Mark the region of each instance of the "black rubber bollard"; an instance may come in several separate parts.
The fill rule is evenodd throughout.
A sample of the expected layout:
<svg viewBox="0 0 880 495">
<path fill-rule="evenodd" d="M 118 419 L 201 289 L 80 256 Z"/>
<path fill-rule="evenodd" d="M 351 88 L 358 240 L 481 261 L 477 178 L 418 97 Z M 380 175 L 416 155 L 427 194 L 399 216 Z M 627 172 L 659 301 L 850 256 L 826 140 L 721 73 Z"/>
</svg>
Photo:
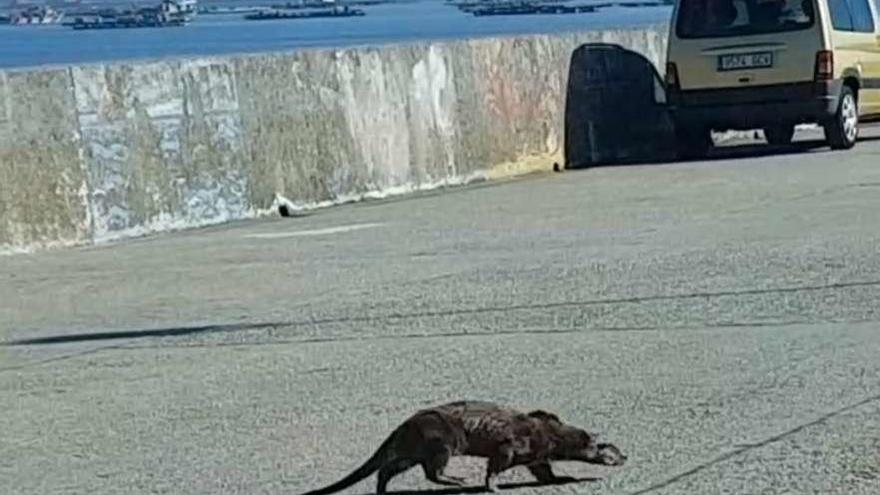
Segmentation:
<svg viewBox="0 0 880 495">
<path fill-rule="evenodd" d="M 665 86 L 653 64 L 641 54 L 613 44 L 598 43 L 581 45 L 571 55 L 565 110 L 565 168 L 580 168 L 606 164 L 668 161 L 676 158 L 673 122 L 666 106 Z"/>
</svg>

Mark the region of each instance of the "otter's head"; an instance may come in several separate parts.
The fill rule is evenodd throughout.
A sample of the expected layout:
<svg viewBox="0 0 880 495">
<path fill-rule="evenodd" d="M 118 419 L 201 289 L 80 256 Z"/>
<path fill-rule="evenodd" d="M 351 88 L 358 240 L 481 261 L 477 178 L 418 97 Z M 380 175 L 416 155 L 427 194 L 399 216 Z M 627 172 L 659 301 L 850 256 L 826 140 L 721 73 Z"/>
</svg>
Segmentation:
<svg viewBox="0 0 880 495">
<path fill-rule="evenodd" d="M 612 443 L 598 443 L 595 436 L 579 428 L 565 424 L 555 415 L 541 411 L 532 411 L 529 416 L 541 422 L 544 429 L 553 440 L 553 448 L 552 457 L 557 460 L 572 460 L 595 464 L 610 466 L 622 466 L 628 458 Z"/>
<path fill-rule="evenodd" d="M 626 462 L 627 458 L 616 446 L 610 443 L 599 443 L 597 446 L 598 451 L 595 460 L 589 462 L 610 466 L 621 466 Z"/>
</svg>

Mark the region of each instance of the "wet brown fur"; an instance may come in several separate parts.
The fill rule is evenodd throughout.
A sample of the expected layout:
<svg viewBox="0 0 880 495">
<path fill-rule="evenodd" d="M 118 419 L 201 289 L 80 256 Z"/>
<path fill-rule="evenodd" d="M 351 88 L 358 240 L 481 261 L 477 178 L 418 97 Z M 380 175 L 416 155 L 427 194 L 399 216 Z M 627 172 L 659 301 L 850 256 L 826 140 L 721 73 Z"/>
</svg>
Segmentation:
<svg viewBox="0 0 880 495">
<path fill-rule="evenodd" d="M 459 401 L 417 411 L 393 431 L 383 443 L 363 465 L 338 482 L 302 495 L 327 495 L 344 489 L 378 471 L 377 494 L 385 494 L 388 483 L 393 477 L 417 465 L 421 466 L 428 480 L 443 485 L 462 486 L 465 480 L 444 474 L 444 470 L 451 456 L 470 456 L 487 458 L 487 466 L 484 481 L 487 490 L 497 491 L 495 481 L 498 474 L 515 466 L 526 466 L 537 480 L 544 483 L 562 482 L 571 478 L 558 478 L 551 469 L 550 462 L 568 460 L 607 465 L 622 465 L 627 458 L 613 444 L 596 444 L 594 436 L 579 428 L 565 424 L 554 414 L 539 410 L 524 413 L 514 409 L 483 401 Z"/>
</svg>

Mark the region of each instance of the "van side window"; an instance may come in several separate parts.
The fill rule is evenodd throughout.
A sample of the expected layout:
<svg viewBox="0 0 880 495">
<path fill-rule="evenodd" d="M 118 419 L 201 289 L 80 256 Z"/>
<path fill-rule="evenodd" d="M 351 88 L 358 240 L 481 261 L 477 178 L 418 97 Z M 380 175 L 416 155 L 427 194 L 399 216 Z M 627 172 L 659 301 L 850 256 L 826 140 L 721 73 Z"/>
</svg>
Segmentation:
<svg viewBox="0 0 880 495">
<path fill-rule="evenodd" d="M 854 24 L 851 12 L 847 0 L 829 0 L 828 4 L 831 14 L 833 29 L 840 31 L 854 31 Z"/>
<path fill-rule="evenodd" d="M 867 0 L 848 0 L 853 22 L 853 30 L 857 32 L 861 32 L 874 33 L 874 22 L 873 15 Z"/>
<path fill-rule="evenodd" d="M 873 15 L 867 0 L 829 0 L 829 8 L 831 12 L 832 22 L 833 28 L 838 31 L 860 32 L 873 33 L 875 27 Z"/>
</svg>

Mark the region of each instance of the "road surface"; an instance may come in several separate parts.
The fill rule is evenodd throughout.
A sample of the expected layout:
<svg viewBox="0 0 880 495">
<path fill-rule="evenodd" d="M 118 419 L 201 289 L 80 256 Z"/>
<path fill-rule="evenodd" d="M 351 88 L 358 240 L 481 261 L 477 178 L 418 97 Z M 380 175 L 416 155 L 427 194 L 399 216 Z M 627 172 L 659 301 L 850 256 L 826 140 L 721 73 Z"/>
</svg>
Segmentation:
<svg viewBox="0 0 880 495">
<path fill-rule="evenodd" d="M 609 469 L 564 462 L 556 470 L 584 481 L 557 487 L 533 487 L 525 470 L 515 469 L 501 476 L 509 494 L 880 494 L 880 141 L 866 140 L 853 151 L 834 153 L 807 145 L 791 153 L 763 153 L 757 148 L 721 153 L 721 158 L 703 162 L 604 168 L 536 176 L 403 199 L 337 207 L 303 217 L 244 222 L 104 246 L 0 258 L 0 403 L 0 490 L 5 494 L 295 494 L 336 480 L 366 459 L 396 424 L 418 407 L 467 397 L 549 409 L 619 445 L 630 457 L 626 467 Z M 415 468 L 392 482 L 390 489 L 432 495 L 457 493 L 428 483 Z M 480 485 L 482 460 L 457 458 L 449 470 Z M 350 494 L 372 494 L 375 477 L 346 490 Z"/>
</svg>

